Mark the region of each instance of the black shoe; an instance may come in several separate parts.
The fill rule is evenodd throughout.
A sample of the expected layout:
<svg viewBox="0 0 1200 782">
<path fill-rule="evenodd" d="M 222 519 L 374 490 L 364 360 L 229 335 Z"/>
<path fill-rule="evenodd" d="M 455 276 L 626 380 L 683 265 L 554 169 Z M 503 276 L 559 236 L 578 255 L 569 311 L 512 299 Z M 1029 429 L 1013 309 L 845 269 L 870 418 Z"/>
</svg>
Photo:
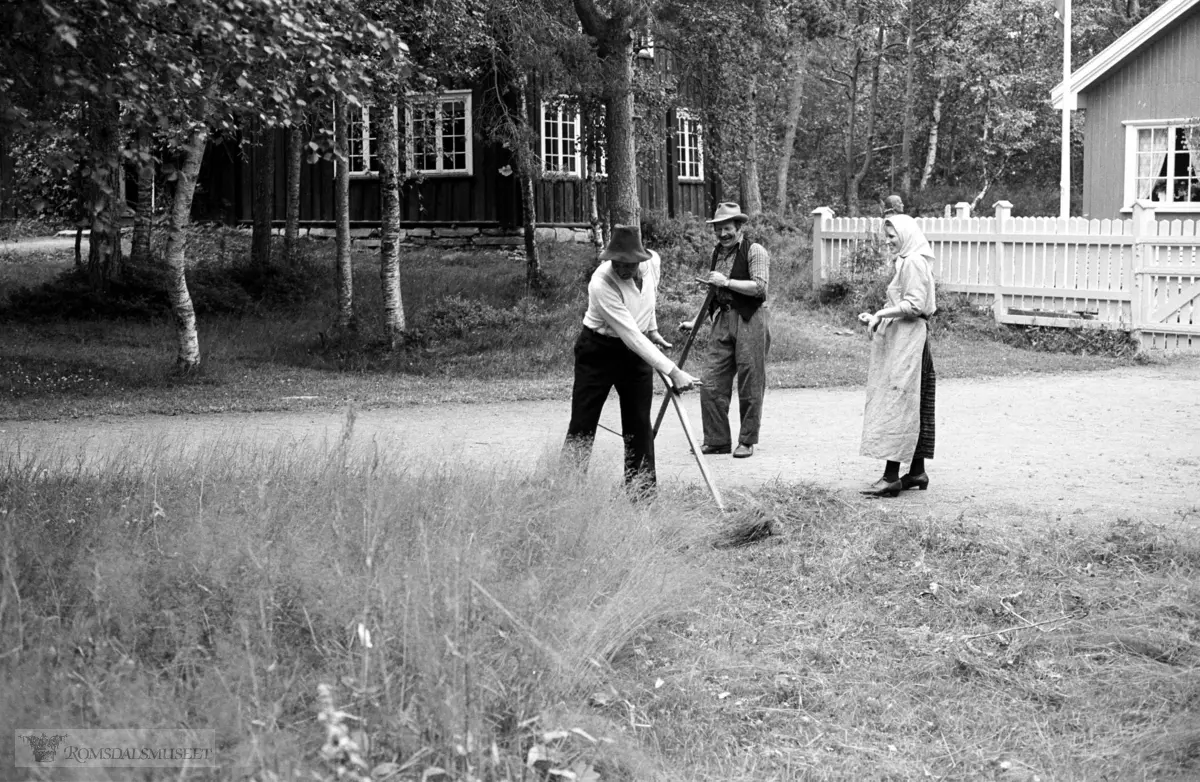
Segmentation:
<svg viewBox="0 0 1200 782">
<path fill-rule="evenodd" d="M 864 495 L 882 497 L 897 497 L 903 488 L 902 481 L 898 479 L 895 481 L 890 481 L 885 478 L 880 478 L 867 489 L 860 492 Z"/>
<path fill-rule="evenodd" d="M 754 446 L 751 444 L 746 444 L 740 443 L 733 452 L 733 458 L 747 458 L 752 456 L 754 451 Z"/>
<path fill-rule="evenodd" d="M 906 474 L 902 476 L 900 480 L 903 490 L 914 488 L 924 491 L 928 489 L 929 485 L 929 479 L 926 473 L 923 472 L 917 475 Z"/>
<path fill-rule="evenodd" d="M 731 447 L 729 444 L 723 445 L 710 445 L 706 444 L 701 446 L 701 453 L 705 455 L 728 454 L 731 452 Z"/>
</svg>

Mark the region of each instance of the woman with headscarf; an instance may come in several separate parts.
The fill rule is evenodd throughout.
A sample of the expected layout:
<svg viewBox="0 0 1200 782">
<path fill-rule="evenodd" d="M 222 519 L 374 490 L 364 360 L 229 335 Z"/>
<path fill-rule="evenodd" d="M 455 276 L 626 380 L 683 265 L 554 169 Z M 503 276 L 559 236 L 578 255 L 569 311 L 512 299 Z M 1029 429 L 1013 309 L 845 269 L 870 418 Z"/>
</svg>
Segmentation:
<svg viewBox="0 0 1200 782">
<path fill-rule="evenodd" d="M 869 495 L 896 497 L 903 490 L 911 488 L 927 489 L 929 484 L 924 462 L 934 455 L 934 404 L 936 380 L 928 338 L 928 320 L 936 311 L 935 284 L 930 263 L 935 256 L 913 217 L 905 215 L 893 215 L 886 218 L 884 225 L 888 248 L 894 256 L 895 274 L 887 287 L 887 306 L 874 313 L 861 313 L 858 319 L 867 325 L 872 341 L 861 451 L 862 456 L 886 460 L 883 476 L 862 493 Z M 910 464 L 908 472 L 901 477 L 899 471 L 902 461 Z"/>
</svg>

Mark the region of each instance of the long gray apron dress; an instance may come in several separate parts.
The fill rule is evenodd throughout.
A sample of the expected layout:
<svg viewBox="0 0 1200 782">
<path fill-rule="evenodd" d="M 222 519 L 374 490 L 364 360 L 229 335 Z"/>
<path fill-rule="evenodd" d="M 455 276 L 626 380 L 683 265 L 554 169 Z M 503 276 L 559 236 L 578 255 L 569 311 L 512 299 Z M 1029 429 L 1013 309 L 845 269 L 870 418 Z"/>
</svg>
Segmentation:
<svg viewBox="0 0 1200 782">
<path fill-rule="evenodd" d="M 905 463 L 913 456 L 920 430 L 921 374 L 923 352 L 928 333 L 928 321 L 919 317 L 883 319 L 872 341 L 863 430 L 860 452 L 862 456 Z M 923 284 L 932 279 L 928 261 L 919 254 L 899 260 L 895 274 L 887 289 L 888 307 L 897 307 L 905 298 L 926 314 L 935 307 Z M 913 264 L 908 269 L 901 267 L 906 264 Z"/>
</svg>

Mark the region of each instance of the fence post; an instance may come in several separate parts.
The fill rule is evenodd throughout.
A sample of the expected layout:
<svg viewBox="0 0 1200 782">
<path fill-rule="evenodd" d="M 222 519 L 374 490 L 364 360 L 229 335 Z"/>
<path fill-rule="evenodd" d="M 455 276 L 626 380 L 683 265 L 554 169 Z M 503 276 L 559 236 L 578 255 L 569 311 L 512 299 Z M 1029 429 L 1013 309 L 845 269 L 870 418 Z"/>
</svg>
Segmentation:
<svg viewBox="0 0 1200 782">
<path fill-rule="evenodd" d="M 1131 317 L 1134 336 L 1146 347 L 1142 339 L 1141 330 L 1146 318 L 1145 305 L 1141 283 L 1144 275 L 1138 273 L 1149 265 L 1153 238 L 1157 236 L 1158 229 L 1153 202 L 1138 200 L 1133 204 L 1131 225 L 1133 244 L 1133 251 L 1129 265 L 1123 270 L 1125 286 L 1130 295 Z"/>
<path fill-rule="evenodd" d="M 969 218 L 971 209 L 970 204 L 966 202 L 959 202 L 954 205 L 955 213 L 955 217 L 960 218 Z"/>
<path fill-rule="evenodd" d="M 812 264 L 813 286 L 814 291 L 818 289 L 823 282 L 824 274 L 824 264 L 828 262 L 828 254 L 825 247 L 824 236 L 825 223 L 833 218 L 834 212 L 830 207 L 819 207 L 810 212 L 813 218 L 812 231 Z"/>
<path fill-rule="evenodd" d="M 994 291 L 994 298 L 992 307 L 994 319 L 998 323 L 1004 322 L 1003 317 L 1007 312 L 1003 291 L 1003 272 L 1007 265 L 1005 235 L 1009 228 L 1008 224 L 1011 219 L 1012 203 L 1005 200 L 994 202 L 995 234 L 995 251 L 993 255 L 992 283 Z"/>
</svg>

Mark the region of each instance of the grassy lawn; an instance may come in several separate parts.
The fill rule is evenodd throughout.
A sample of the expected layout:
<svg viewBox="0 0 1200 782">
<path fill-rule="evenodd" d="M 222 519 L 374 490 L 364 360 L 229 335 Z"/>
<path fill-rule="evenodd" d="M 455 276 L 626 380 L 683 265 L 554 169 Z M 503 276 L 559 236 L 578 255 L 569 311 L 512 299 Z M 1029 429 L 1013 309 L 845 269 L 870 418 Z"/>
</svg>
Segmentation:
<svg viewBox="0 0 1200 782">
<path fill-rule="evenodd" d="M 0 732 L 25 727 L 175 727 L 216 731 L 220 771 L 169 772 L 172 779 L 361 779 L 350 772 L 406 782 L 562 780 L 997 780 L 1195 779 L 1199 772 L 1200 552 L 1195 539 L 1127 521 L 1084 519 L 1051 530 L 983 528 L 952 519 L 917 518 L 805 484 L 771 484 L 732 500 L 741 510 L 720 518 L 697 488 L 665 491 L 652 503 L 632 504 L 616 489 L 548 464 L 533 474 L 471 472 L 459 465 L 359 459 L 332 447 L 323 454 L 229 449 L 177 464 L 146 455 L 116 458 L 94 474 L 55 476 L 34 462 L 9 462 L 0 472 L 0 638 Z M 786 534 L 731 548 L 731 533 L 761 517 Z M 12 742 L 0 743 L 0 777 L 22 779 L 12 767 Z"/>
<path fill-rule="evenodd" d="M 732 513 L 721 517 L 698 486 L 663 489 L 655 500 L 633 504 L 604 477 L 584 477 L 549 458 L 531 474 L 499 466 L 490 473 L 416 456 L 368 459 L 334 442 L 318 453 L 228 444 L 186 459 L 124 453 L 86 472 L 12 456 L 0 470 L 0 731 L 29 727 L 169 727 L 216 731 L 220 770 L 167 770 L 171 779 L 619 782 L 850 780 L 1185 780 L 1200 776 L 1200 548 L 1193 537 L 1125 519 L 1078 517 L 1049 529 L 920 516 L 806 483 L 772 483 L 727 497 Z M 373 258 L 359 255 L 359 333 L 332 335 L 331 273 L 321 247 L 310 247 L 309 272 L 274 282 L 292 292 L 292 304 L 221 313 L 234 291 L 199 282 L 204 369 L 186 377 L 171 372 L 173 334 L 159 314 L 112 320 L 54 316 L 77 304 L 46 294 L 40 319 L 0 313 L 0 392 L 7 417 L 290 409 L 506 399 L 566 398 L 589 260 L 585 249 L 547 247 L 545 263 L 556 283 L 537 299 L 522 291 L 522 264 L 503 255 L 409 252 L 403 270 L 412 339 L 394 353 L 378 345 Z M 773 385 L 824 387 L 863 382 L 867 342 L 851 325 L 855 306 L 814 305 L 800 260 L 780 260 L 773 275 Z M 963 302 L 945 299 L 934 348 L 942 378 L 1103 369 L 1137 361 L 1109 343 L 1111 356 L 1023 349 L 1052 335 L 1006 333 Z M 699 301 L 686 264 L 670 256 L 660 316 L 666 325 L 691 316 Z M 0 742 L 0 779 L 37 779 L 14 768 L 14 742 Z M 744 534 L 769 522 L 776 534 L 750 542 Z"/>
<path fill-rule="evenodd" d="M 1013 528 L 1012 520 L 921 517 L 803 483 L 774 483 L 729 496 L 731 515 L 720 517 L 698 487 L 666 489 L 651 503 L 633 504 L 610 484 L 547 462 L 533 474 L 470 470 L 457 464 L 359 458 L 335 443 L 320 453 L 226 447 L 177 461 L 127 453 L 84 474 L 14 457 L 0 468 L 0 731 L 27 727 L 215 729 L 221 770 L 167 771 L 186 780 L 598 781 L 991 780 L 1186 780 L 1199 776 L 1200 550 L 1192 538 L 1124 519 L 1078 517 L 1056 528 Z M 88 298 L 6 293 L 42 317 L 0 311 L 0 394 L 8 417 L 270 410 L 569 397 L 571 358 L 590 260 L 586 248 L 546 247 L 553 286 L 538 298 L 524 295 L 521 262 L 499 254 L 409 252 L 402 263 L 411 338 L 399 351 L 379 348 L 373 257 L 358 255 L 359 333 L 333 334 L 329 246 L 312 245 L 301 273 L 273 281 L 291 296 L 269 307 L 219 283 L 197 276 L 204 368 L 191 376 L 172 372 L 173 334 L 157 303 L 132 296 L 127 318 L 101 320 L 74 313 Z M 782 247 L 773 274 L 773 386 L 849 386 L 864 381 L 867 342 L 853 326 L 853 304 L 818 306 L 806 283 L 802 247 Z M 986 314 L 947 297 L 935 329 L 938 372 L 945 378 L 1112 368 L 1136 361 L 1120 343 L 997 329 Z M 688 284 L 690 265 L 673 252 L 660 310 L 662 325 L 690 318 L 701 297 Z M 7 281 L 52 280 L 72 258 L 59 254 L 11 262 Z M 0 742 L 0 778 L 36 778 L 13 769 L 12 742 Z M 242 235 L 208 245 L 218 262 Z M 777 535 L 748 541 L 768 521 Z"/>
<path fill-rule="evenodd" d="M 1 296 L 11 298 L 0 311 L 0 417 L 45 418 L 82 415 L 328 409 L 492 400 L 567 399 L 571 381 L 571 350 L 584 306 L 592 252 L 583 246 L 544 246 L 544 265 L 554 282 L 546 293 L 530 298 L 523 288 L 523 263 L 502 252 L 407 251 L 401 262 L 410 340 L 401 350 L 383 351 L 378 341 L 380 307 L 375 254 L 356 251 L 356 306 L 360 321 L 356 335 L 331 334 L 334 311 L 330 243 L 309 243 L 301 271 L 289 282 L 287 306 L 265 307 L 221 287 L 196 286 L 203 367 L 192 376 L 174 372 L 175 337 L 161 301 L 135 303 L 131 315 L 115 320 L 55 314 L 81 308 L 53 293 L 38 298 L 39 317 L 18 313 L 10 301 L 18 281 L 31 285 L 47 282 L 74 264 L 71 250 L 22 256 L 0 248 Z M 869 343 L 853 322 L 849 305 L 819 306 L 811 294 L 803 246 L 785 247 L 773 267 L 771 386 L 781 388 L 856 385 L 865 381 Z M 1132 357 L 1029 350 L 1007 343 L 989 317 L 959 302 L 947 301 L 949 315 L 939 328 L 935 348 L 939 375 L 946 378 L 1102 369 L 1132 362 Z M 690 281 L 693 261 L 675 252 L 666 254 L 666 282 L 660 305 L 660 325 L 667 337 L 682 342 L 674 324 L 692 317 L 702 297 Z M 244 232 L 232 232 L 208 246 L 209 265 L 225 268 L 248 240 Z"/>
</svg>

